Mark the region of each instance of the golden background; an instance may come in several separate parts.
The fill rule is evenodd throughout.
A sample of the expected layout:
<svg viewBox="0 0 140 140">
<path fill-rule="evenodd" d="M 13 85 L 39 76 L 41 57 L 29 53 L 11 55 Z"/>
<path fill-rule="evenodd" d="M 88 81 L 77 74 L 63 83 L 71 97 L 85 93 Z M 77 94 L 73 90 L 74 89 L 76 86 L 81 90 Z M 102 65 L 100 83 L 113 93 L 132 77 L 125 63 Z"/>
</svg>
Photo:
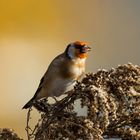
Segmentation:
<svg viewBox="0 0 140 140">
<path fill-rule="evenodd" d="M 21 110 L 22 106 L 32 97 L 38 85 L 41 78 L 46 70 L 48 65 L 55 56 L 64 51 L 67 44 L 73 41 L 79 40 L 88 42 L 92 48 L 92 52 L 90 52 L 88 61 L 87 62 L 87 72 L 91 71 L 95 72 L 100 68 L 110 69 L 111 67 L 115 67 L 119 64 L 123 64 L 129 62 L 136 64 L 140 64 L 140 11 L 140 0 L 65 0 L 0 0 L 0 128 L 8 127 L 9 128 L 13 128 L 19 135 L 27 140 L 25 131 L 26 115 L 27 110 Z M 35 114 L 35 118 L 37 118 Z"/>
</svg>

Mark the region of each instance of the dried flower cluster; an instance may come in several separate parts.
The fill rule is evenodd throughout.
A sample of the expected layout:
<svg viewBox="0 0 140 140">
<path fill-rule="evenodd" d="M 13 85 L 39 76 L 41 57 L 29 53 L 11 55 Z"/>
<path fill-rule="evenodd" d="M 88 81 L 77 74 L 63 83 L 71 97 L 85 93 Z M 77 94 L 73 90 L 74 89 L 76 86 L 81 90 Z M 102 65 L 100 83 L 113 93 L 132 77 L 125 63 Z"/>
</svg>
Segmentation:
<svg viewBox="0 0 140 140">
<path fill-rule="evenodd" d="M 102 140 L 108 137 L 119 137 L 125 140 L 140 140 L 140 67 L 129 64 L 126 65 L 121 65 L 114 69 L 108 70 L 99 70 L 96 74 L 91 73 L 87 74 L 83 80 L 76 85 L 74 90 L 67 96 L 61 100 L 53 104 L 49 104 L 46 99 L 37 102 L 33 105 L 40 111 L 41 118 L 38 122 L 34 129 L 30 129 L 30 122 L 31 112 L 32 108 L 29 109 L 27 117 L 27 126 L 26 130 L 28 135 L 28 140 L 32 139 L 39 140 L 75 140 L 79 139 L 88 140 Z M 79 110 L 86 107 L 86 115 L 79 115 L 75 110 L 75 103 L 78 99 L 81 107 Z"/>
<path fill-rule="evenodd" d="M 0 129 L 0 140 L 22 140 L 24 139 L 20 139 L 17 135 L 12 129 L 4 128 L 5 129 Z"/>
</svg>

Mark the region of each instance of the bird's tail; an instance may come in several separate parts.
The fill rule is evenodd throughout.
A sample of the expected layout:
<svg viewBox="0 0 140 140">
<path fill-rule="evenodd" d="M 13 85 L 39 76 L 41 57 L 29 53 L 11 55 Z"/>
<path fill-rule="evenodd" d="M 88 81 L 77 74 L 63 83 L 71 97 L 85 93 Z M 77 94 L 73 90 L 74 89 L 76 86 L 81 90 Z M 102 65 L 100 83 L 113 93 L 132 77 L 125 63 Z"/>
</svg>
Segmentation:
<svg viewBox="0 0 140 140">
<path fill-rule="evenodd" d="M 34 101 L 34 98 L 33 98 L 27 102 L 23 107 L 22 109 L 26 109 L 32 106 Z"/>
</svg>

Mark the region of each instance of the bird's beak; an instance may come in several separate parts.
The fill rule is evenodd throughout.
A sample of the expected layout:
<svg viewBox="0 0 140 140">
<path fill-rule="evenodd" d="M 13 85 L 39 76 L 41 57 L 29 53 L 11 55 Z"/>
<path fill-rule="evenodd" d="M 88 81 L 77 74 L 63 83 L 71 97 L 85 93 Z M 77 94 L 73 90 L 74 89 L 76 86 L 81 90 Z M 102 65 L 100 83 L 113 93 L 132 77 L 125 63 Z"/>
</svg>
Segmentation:
<svg viewBox="0 0 140 140">
<path fill-rule="evenodd" d="M 91 51 L 91 49 L 88 45 L 87 47 L 87 51 Z"/>
<path fill-rule="evenodd" d="M 82 49 L 82 53 L 86 53 L 92 50 L 91 49 L 89 46 L 84 46 Z"/>
</svg>

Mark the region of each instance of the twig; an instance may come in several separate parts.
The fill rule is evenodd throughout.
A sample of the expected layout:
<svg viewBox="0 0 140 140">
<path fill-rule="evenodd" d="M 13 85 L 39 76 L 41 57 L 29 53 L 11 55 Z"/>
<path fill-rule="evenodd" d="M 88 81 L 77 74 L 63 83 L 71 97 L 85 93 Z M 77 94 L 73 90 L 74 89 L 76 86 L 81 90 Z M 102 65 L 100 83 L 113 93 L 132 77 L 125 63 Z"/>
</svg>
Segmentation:
<svg viewBox="0 0 140 140">
<path fill-rule="evenodd" d="M 27 133 L 27 136 L 28 140 L 30 140 L 30 135 L 29 130 L 31 130 L 32 131 L 29 125 L 30 120 L 31 118 L 30 119 L 30 114 L 32 110 L 32 108 L 30 107 L 27 113 L 27 115 L 26 128 L 25 129 Z"/>
</svg>

